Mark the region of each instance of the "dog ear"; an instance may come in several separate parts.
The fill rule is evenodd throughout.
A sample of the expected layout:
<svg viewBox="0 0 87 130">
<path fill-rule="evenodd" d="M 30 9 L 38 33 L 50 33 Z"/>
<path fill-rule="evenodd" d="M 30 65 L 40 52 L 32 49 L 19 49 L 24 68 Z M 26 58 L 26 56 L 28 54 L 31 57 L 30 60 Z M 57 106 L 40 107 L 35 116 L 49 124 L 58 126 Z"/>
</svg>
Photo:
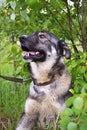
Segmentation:
<svg viewBox="0 0 87 130">
<path fill-rule="evenodd" d="M 63 56 L 64 56 L 68 59 L 70 59 L 71 55 L 70 50 L 67 44 L 67 43 L 62 40 L 59 40 L 58 42 L 58 46 L 60 50 L 60 54 Z"/>
</svg>

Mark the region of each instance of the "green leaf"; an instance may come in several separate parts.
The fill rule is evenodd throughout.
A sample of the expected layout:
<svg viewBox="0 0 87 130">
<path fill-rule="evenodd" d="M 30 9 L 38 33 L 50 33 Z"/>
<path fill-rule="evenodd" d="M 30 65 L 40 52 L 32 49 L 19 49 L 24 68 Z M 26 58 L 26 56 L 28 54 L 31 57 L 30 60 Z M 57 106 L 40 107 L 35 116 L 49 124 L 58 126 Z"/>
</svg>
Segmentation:
<svg viewBox="0 0 87 130">
<path fill-rule="evenodd" d="M 84 66 L 81 66 L 79 70 L 79 74 L 81 74 L 85 73 L 86 69 Z"/>
<path fill-rule="evenodd" d="M 70 122 L 67 127 L 67 130 L 77 130 L 77 124 L 73 122 Z"/>
<path fill-rule="evenodd" d="M 76 97 L 71 96 L 73 97 L 68 98 L 67 103 L 66 101 L 66 106 L 69 107 L 72 105 L 75 98 Z"/>
<path fill-rule="evenodd" d="M 77 86 L 78 82 L 77 80 L 77 83 L 74 88 L 75 93 L 79 93 L 80 92 L 80 88 Z"/>
<path fill-rule="evenodd" d="M 84 124 L 80 126 L 80 130 L 87 130 L 87 124 Z"/>
<path fill-rule="evenodd" d="M 28 3 L 31 8 L 35 7 L 36 4 L 37 6 L 37 0 L 29 0 Z"/>
<path fill-rule="evenodd" d="M 17 48 L 14 44 L 11 49 L 11 52 L 15 54 L 17 53 Z"/>
<path fill-rule="evenodd" d="M 74 100 L 73 104 L 76 109 L 81 110 L 83 106 L 83 98 L 79 97 L 78 97 Z"/>
<path fill-rule="evenodd" d="M 72 109 L 68 108 L 66 108 L 64 112 L 64 115 L 65 113 L 68 117 L 69 116 L 73 115 L 73 113 Z"/>
<path fill-rule="evenodd" d="M 60 119 L 59 123 L 62 127 L 63 128 L 65 129 L 69 123 L 70 121 L 70 117 L 62 115 L 61 117 L 61 121 Z"/>
</svg>

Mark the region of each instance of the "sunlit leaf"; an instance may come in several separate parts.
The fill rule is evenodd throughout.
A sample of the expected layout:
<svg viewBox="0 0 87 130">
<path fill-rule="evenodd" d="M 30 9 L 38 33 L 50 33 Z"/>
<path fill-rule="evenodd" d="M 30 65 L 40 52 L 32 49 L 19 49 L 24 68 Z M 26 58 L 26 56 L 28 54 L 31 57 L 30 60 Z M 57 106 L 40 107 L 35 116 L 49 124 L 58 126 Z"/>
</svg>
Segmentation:
<svg viewBox="0 0 87 130">
<path fill-rule="evenodd" d="M 12 13 L 10 17 L 12 19 L 10 20 L 15 20 L 15 16 L 16 17 L 14 13 Z"/>
<path fill-rule="evenodd" d="M 15 10 L 16 6 L 16 2 L 15 1 L 11 1 L 10 4 L 12 9 Z"/>
<path fill-rule="evenodd" d="M 83 98 L 79 97 L 78 97 L 74 100 L 73 104 L 76 109 L 81 110 L 83 106 Z"/>
<path fill-rule="evenodd" d="M 0 7 L 3 6 L 7 5 L 6 4 L 6 0 L 0 0 Z"/>
<path fill-rule="evenodd" d="M 77 130 L 77 124 L 73 122 L 70 122 L 67 127 L 67 130 Z"/>
<path fill-rule="evenodd" d="M 26 10 L 22 10 L 24 11 L 20 11 L 20 14 L 24 19 L 29 20 L 29 18 L 26 12 Z"/>
</svg>

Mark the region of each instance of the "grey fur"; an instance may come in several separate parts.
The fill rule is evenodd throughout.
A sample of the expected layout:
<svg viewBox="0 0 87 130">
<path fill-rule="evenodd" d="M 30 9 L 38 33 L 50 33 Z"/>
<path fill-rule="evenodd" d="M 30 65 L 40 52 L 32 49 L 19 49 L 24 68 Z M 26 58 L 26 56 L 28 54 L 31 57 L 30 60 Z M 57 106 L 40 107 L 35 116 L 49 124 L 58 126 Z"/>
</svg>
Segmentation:
<svg viewBox="0 0 87 130">
<path fill-rule="evenodd" d="M 25 106 L 25 111 L 18 124 L 16 128 L 16 130 L 31 130 L 35 127 L 35 123 L 38 127 L 38 130 L 44 130 L 46 126 L 46 122 L 49 122 L 51 126 L 51 128 L 53 127 L 57 117 L 59 116 L 60 112 L 64 111 L 65 107 L 66 107 L 65 103 L 68 97 L 69 98 L 71 96 L 69 92 L 69 90 L 71 86 L 71 77 L 68 72 L 65 65 L 63 58 L 64 55 L 66 58 L 70 58 L 70 53 L 69 49 L 67 45 L 64 41 L 61 41 L 55 36 L 51 33 L 46 31 L 40 31 L 35 33 L 34 33 L 30 36 L 21 36 L 20 38 L 21 46 L 23 50 L 28 52 L 29 50 L 29 53 L 27 53 L 23 54 L 24 58 L 27 62 L 29 62 L 30 73 L 33 81 L 32 82 L 30 85 L 30 88 L 29 95 L 26 101 Z M 65 55 L 64 53 L 65 51 Z"/>
</svg>

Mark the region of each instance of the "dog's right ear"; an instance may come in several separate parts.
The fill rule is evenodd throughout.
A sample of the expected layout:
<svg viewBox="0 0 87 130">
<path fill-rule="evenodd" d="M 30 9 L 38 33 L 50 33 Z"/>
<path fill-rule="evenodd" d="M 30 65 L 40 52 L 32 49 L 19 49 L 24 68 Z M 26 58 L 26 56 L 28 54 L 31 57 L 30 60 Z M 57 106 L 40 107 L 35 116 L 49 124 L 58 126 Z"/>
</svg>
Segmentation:
<svg viewBox="0 0 87 130">
<path fill-rule="evenodd" d="M 58 43 L 58 47 L 60 51 L 60 55 L 64 56 L 68 59 L 70 59 L 71 55 L 70 50 L 67 44 L 67 43 L 62 40 L 59 40 Z"/>
</svg>

